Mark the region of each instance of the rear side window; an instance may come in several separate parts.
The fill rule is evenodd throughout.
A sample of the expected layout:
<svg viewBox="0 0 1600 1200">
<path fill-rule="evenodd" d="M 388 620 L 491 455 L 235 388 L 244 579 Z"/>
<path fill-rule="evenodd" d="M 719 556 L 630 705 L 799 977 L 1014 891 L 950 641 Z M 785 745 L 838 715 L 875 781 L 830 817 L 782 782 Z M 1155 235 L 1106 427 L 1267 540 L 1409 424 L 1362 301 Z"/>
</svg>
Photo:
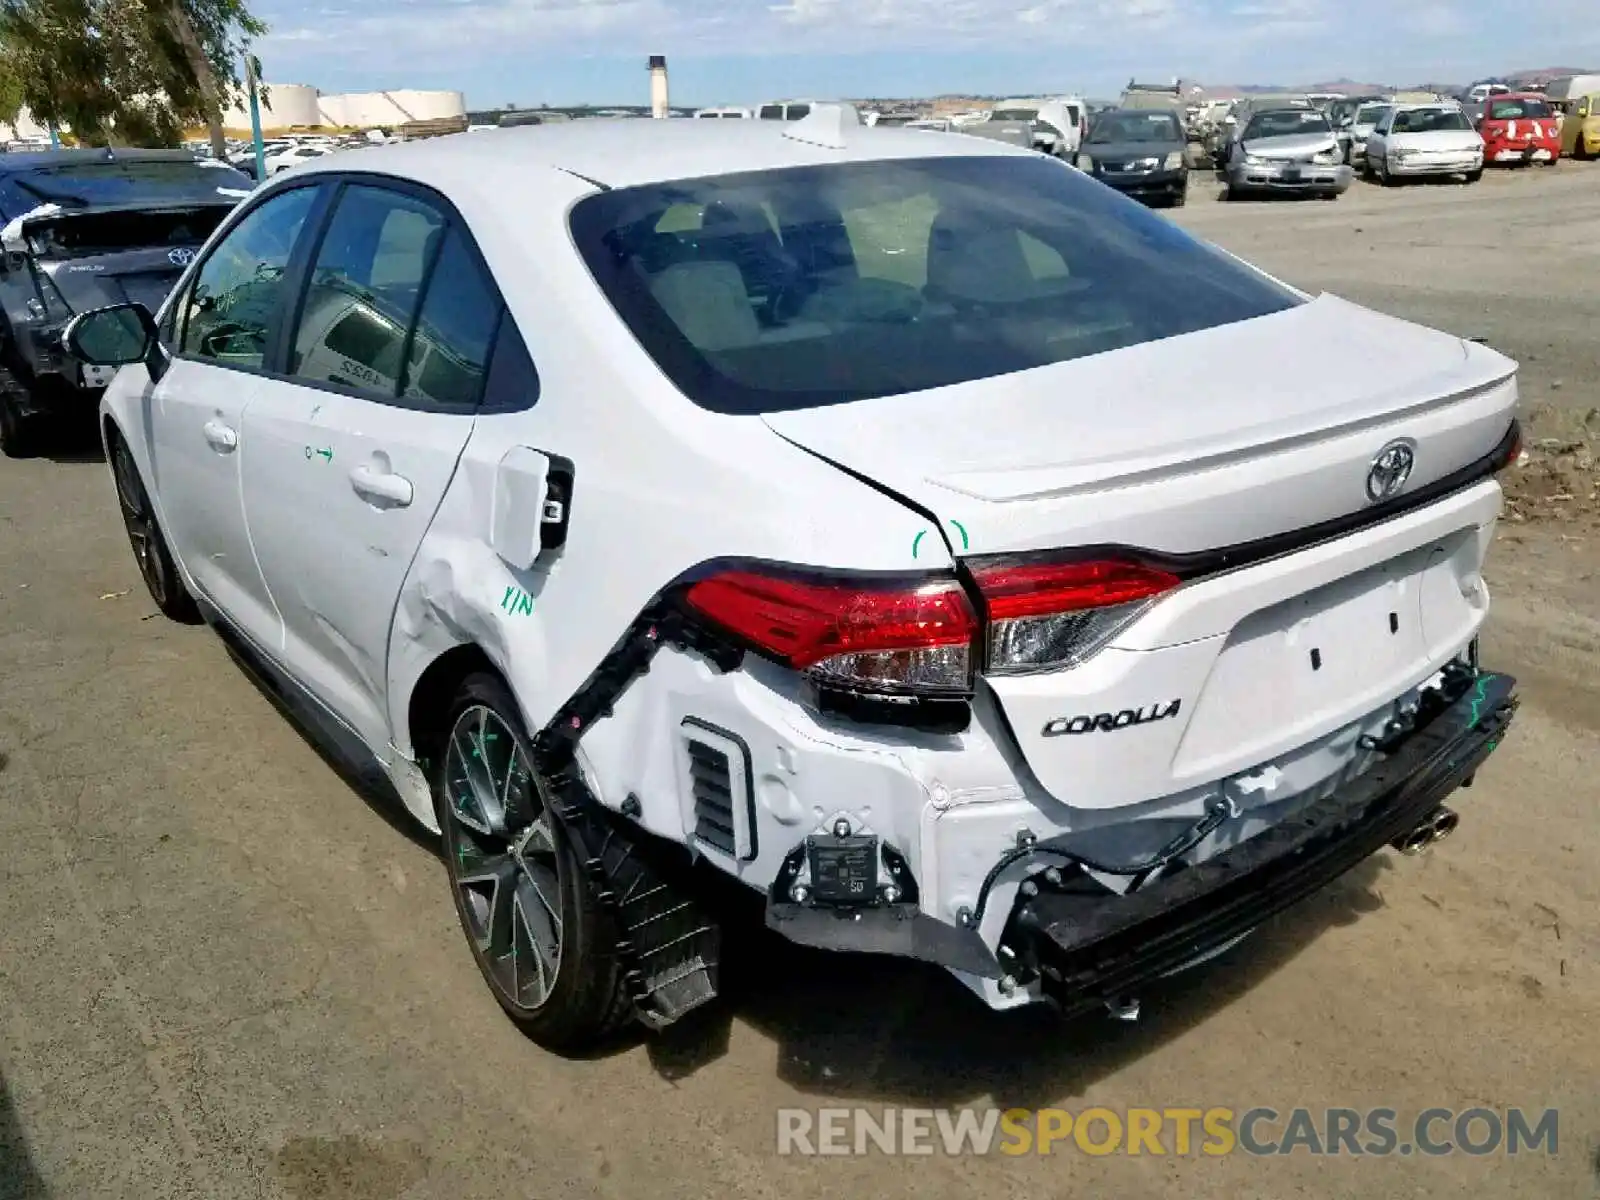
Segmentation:
<svg viewBox="0 0 1600 1200">
<path fill-rule="evenodd" d="M 471 412 L 482 396 L 485 374 L 502 309 L 499 295 L 472 254 L 459 227 L 453 227 L 445 238 L 417 319 L 402 394 L 405 399 L 431 406 Z"/>
<path fill-rule="evenodd" d="M 778 411 L 912 392 L 1009 373 L 1265 315 L 1300 303 L 1293 293 L 1072 169 L 1048 157 L 965 157 L 844 163 L 613 190 L 580 201 L 570 218 L 576 245 L 624 323 L 682 392 L 703 407 L 730 414 Z"/>
<path fill-rule="evenodd" d="M 390 398 L 396 397 L 404 360 L 406 338 L 419 305 L 421 288 L 444 232 L 444 217 L 435 207 L 408 195 L 379 188 L 352 186 L 343 192 L 318 250 L 293 342 L 289 373 L 309 381 Z"/>
<path fill-rule="evenodd" d="M 784 119 L 784 110 L 782 105 L 763 105 L 758 112 L 759 119 L 780 120 Z"/>
</svg>

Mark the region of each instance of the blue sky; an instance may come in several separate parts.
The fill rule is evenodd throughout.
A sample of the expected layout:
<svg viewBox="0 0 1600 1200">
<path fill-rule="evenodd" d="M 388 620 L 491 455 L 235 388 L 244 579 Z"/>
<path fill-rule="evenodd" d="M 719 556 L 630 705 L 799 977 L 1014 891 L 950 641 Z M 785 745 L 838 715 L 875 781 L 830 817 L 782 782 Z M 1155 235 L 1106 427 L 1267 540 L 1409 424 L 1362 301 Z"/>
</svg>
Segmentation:
<svg viewBox="0 0 1600 1200">
<path fill-rule="evenodd" d="M 471 106 L 646 102 L 646 56 L 668 55 L 674 104 L 752 103 L 777 96 L 926 95 L 944 92 L 1068 93 L 1114 97 L 1130 76 L 1164 79 L 1176 74 L 1203 81 L 1292 83 L 1342 77 L 1378 82 L 1461 81 L 1500 71 L 1557 65 L 1600 66 L 1600 25 L 1571 0 L 1520 0 L 1512 6 L 1479 0 L 987 0 L 332 0 L 317 13 L 270 0 L 257 0 L 257 11 L 273 28 L 258 46 L 267 82 L 307 83 L 329 92 L 409 87 L 461 89 Z"/>
</svg>

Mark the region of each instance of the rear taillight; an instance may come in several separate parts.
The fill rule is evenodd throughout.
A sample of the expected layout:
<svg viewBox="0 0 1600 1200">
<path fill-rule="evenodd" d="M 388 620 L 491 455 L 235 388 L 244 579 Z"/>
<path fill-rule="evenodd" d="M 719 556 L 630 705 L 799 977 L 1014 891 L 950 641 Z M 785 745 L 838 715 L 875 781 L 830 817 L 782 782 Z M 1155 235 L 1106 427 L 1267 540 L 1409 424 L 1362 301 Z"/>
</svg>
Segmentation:
<svg viewBox="0 0 1600 1200">
<path fill-rule="evenodd" d="M 690 585 L 684 598 L 689 606 L 760 653 L 805 672 L 820 684 L 856 691 L 898 693 L 966 694 L 971 689 L 972 649 L 979 623 L 960 585 L 953 579 L 918 577 L 888 582 L 822 575 L 801 577 L 774 572 L 741 569 L 721 572 Z"/>
<path fill-rule="evenodd" d="M 1138 617 L 1161 595 L 1179 586 L 1182 580 L 1171 573 L 1125 560 L 1096 560 L 1064 563 L 1026 562 L 974 566 L 971 574 L 984 600 L 987 629 L 987 672 L 998 674 L 1014 674 L 1065 668 L 1077 664 L 1104 647 L 1121 630 Z"/>
</svg>

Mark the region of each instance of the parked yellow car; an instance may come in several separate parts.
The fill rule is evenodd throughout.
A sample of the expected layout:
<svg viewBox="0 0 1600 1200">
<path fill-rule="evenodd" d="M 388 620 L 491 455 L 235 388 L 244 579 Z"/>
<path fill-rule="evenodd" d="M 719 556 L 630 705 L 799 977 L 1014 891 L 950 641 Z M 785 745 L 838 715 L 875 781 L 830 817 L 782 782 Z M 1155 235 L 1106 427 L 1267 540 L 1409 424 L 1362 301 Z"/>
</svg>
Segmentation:
<svg viewBox="0 0 1600 1200">
<path fill-rule="evenodd" d="M 1579 159 L 1589 159 L 1600 155 L 1600 93 L 1571 98 L 1566 105 L 1566 113 L 1561 125 L 1561 154 Z"/>
</svg>

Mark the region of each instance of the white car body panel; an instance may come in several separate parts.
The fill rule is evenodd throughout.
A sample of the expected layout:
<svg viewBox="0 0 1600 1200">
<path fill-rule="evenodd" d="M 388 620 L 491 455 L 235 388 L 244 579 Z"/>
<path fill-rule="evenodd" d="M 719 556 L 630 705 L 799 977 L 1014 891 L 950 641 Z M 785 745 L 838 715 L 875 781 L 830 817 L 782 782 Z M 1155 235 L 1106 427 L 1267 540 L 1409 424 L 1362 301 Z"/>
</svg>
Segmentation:
<svg viewBox="0 0 1600 1200">
<path fill-rule="evenodd" d="M 423 412 L 177 360 L 157 387 L 139 366 L 119 372 L 101 406 L 130 443 L 189 584 L 364 742 L 385 766 L 417 821 L 438 827 L 408 720 L 419 679 L 446 654 L 473 646 L 503 674 L 531 731 L 549 723 L 661 589 L 697 565 L 731 557 L 864 572 L 948 570 L 961 556 L 1111 544 L 1178 556 L 1273 537 L 1361 511 L 1373 455 L 1397 439 L 1417 448 L 1413 492 L 1483 459 L 1502 441 L 1517 403 L 1515 364 L 1489 350 L 1325 296 L 1275 315 L 954 387 L 764 417 L 719 415 L 688 402 L 620 321 L 571 244 L 564 214 L 598 187 L 838 161 L 1032 153 L 927 131 L 851 128 L 842 150 L 784 138 L 785 124 L 750 120 L 708 131 L 698 122 L 586 122 L 518 130 L 526 155 L 464 137 L 353 152 L 295 173 L 387 173 L 445 193 L 470 229 L 538 370 L 538 401 L 524 411 L 463 416 Z M 1386 521 L 1183 585 L 1122 629 L 1106 649 L 1071 670 L 979 679 L 970 728 L 951 736 L 826 720 L 807 705 L 798 675 L 752 655 L 729 673 L 668 647 L 582 738 L 577 753 L 594 796 L 612 811 L 637 801 L 636 823 L 764 890 L 794 845 L 841 814 L 901 849 L 920 879 L 923 911 L 953 923 L 1018 834 L 1092 833 L 1114 855 L 1141 820 L 1194 819 L 1225 778 L 1247 820 L 1206 843 L 1213 849 L 1264 828 L 1284 806 L 1332 788 L 1371 759 L 1358 745 L 1474 638 L 1489 605 L 1479 572 L 1500 505 L 1500 487 L 1488 479 Z M 570 459 L 577 471 L 565 546 L 524 567 L 492 548 L 504 464 L 535 455 Z M 735 855 L 696 842 L 681 739 L 686 720 L 722 729 L 748 747 L 750 806 Z M 1172 717 L 1105 738 L 1044 737 L 1052 720 L 1181 700 Z M 979 931 L 993 948 L 1027 865 L 1005 871 Z M 409 480 L 410 504 L 360 492 L 352 473 Z M 199 431 L 214 417 L 238 432 L 236 453 L 208 450 Z M 1033 993 L 963 976 L 994 1007 L 1025 1002 Z M 1327 649 L 1326 673 L 1291 670 L 1311 646 Z M 1196 355 L 1234 369 L 1196 377 Z"/>
<path fill-rule="evenodd" d="M 250 542 L 242 500 L 243 449 L 238 440 L 244 411 L 264 382 L 260 377 L 175 358 L 159 383 L 152 385 L 146 372 L 139 366 L 119 372 L 113 389 L 137 385 L 142 399 L 137 421 L 119 422 L 133 446 L 147 456 L 142 466 L 176 556 L 194 589 L 228 612 L 243 631 L 255 638 L 269 638 L 281 623 Z"/>
</svg>

